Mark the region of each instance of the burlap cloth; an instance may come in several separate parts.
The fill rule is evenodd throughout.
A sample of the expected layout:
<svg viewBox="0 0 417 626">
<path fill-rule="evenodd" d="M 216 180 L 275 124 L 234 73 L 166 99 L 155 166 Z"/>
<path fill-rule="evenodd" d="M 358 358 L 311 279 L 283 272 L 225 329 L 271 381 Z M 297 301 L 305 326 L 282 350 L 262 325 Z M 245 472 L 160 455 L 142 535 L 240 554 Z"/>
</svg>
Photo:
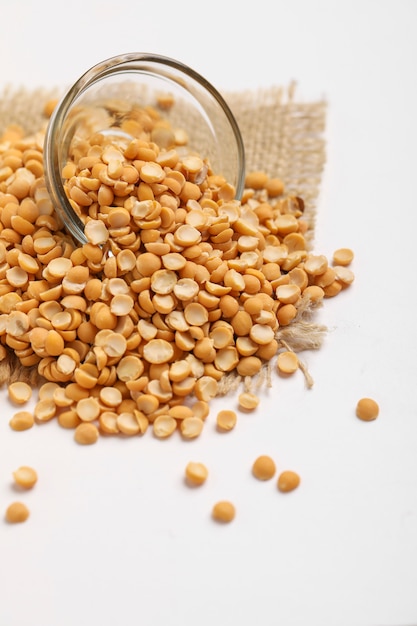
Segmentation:
<svg viewBox="0 0 417 626">
<path fill-rule="evenodd" d="M 241 131 L 245 147 L 247 171 L 263 170 L 273 177 L 281 177 L 288 193 L 302 197 L 305 205 L 304 217 L 310 224 L 310 246 L 314 235 L 314 224 L 318 199 L 326 157 L 325 129 L 326 115 L 326 100 L 302 101 L 297 98 L 295 83 L 286 87 L 274 86 L 264 89 L 222 93 L 235 116 Z M 0 94 L 0 135 L 9 124 L 20 124 L 28 134 L 41 130 L 46 123 L 43 111 L 46 102 L 61 95 L 58 89 L 39 88 L 30 90 L 8 86 Z M 320 348 L 325 328 L 312 322 L 308 311 L 301 313 L 291 325 L 282 330 L 281 341 L 296 352 Z M 17 362 L 12 358 L 0 364 L 0 384 L 17 379 L 36 379 L 36 373 L 23 371 Z M 304 372 L 308 386 L 312 386 L 312 379 L 304 367 Z M 224 387 L 230 389 L 230 381 L 225 376 Z"/>
</svg>

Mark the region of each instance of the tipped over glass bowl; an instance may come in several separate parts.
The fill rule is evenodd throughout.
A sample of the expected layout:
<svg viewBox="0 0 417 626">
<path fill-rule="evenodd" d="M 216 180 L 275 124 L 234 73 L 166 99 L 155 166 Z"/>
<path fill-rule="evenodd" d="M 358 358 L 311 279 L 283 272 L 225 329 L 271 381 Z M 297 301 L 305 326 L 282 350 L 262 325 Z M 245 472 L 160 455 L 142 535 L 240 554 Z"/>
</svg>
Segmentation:
<svg viewBox="0 0 417 626">
<path fill-rule="evenodd" d="M 46 184 L 54 206 L 65 227 L 76 240 L 82 244 L 87 241 L 84 231 L 84 222 L 77 213 L 66 191 L 64 169 L 79 145 L 94 133 L 105 135 L 122 144 L 132 140 L 130 120 L 134 119 L 135 112 L 144 110 L 157 111 L 175 128 L 186 134 L 187 139 L 185 149 L 190 153 L 196 153 L 208 161 L 213 172 L 225 178 L 235 189 L 235 197 L 239 200 L 243 192 L 245 176 L 245 157 L 243 140 L 235 117 L 221 94 L 203 77 L 191 68 L 171 58 L 147 53 L 129 53 L 107 59 L 88 70 L 72 85 L 57 104 L 47 127 L 44 148 L 44 161 Z"/>
</svg>

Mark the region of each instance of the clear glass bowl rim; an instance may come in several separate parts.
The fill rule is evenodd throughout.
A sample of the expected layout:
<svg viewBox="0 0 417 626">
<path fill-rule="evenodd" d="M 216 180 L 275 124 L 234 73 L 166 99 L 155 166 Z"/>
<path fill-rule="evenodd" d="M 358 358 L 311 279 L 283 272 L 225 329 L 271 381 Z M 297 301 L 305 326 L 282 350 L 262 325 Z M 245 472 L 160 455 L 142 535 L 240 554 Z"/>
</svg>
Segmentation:
<svg viewBox="0 0 417 626">
<path fill-rule="evenodd" d="M 152 53 L 136 52 L 131 52 L 107 58 L 93 66 L 81 75 L 66 92 L 59 101 L 52 114 L 47 127 L 44 144 L 45 179 L 48 190 L 57 209 L 66 218 L 65 225 L 75 238 L 82 242 L 86 241 L 83 230 L 83 224 L 71 207 L 66 197 L 60 173 L 60 161 L 59 156 L 60 142 L 56 140 L 60 128 L 73 103 L 95 82 L 112 75 L 119 71 L 138 70 L 147 72 L 147 65 L 151 64 L 155 67 L 170 68 L 175 72 L 187 76 L 219 105 L 232 131 L 236 144 L 237 159 L 236 198 L 240 199 L 244 191 L 245 173 L 245 152 L 243 139 L 236 119 L 225 99 L 211 83 L 195 70 L 180 61 L 170 57 Z M 166 77 L 177 82 L 181 87 L 185 87 L 170 74 Z"/>
</svg>

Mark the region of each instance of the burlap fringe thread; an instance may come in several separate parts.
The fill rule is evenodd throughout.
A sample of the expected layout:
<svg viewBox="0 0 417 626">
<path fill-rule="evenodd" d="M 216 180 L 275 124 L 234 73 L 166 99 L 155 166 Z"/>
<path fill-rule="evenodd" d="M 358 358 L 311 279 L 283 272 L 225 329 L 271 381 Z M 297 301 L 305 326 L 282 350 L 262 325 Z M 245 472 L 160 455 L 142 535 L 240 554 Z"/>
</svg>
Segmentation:
<svg viewBox="0 0 417 626">
<path fill-rule="evenodd" d="M 326 102 L 322 100 L 311 102 L 296 101 L 296 86 L 294 82 L 286 88 L 276 87 L 223 94 L 235 116 L 242 134 L 246 155 L 247 171 L 263 170 L 271 176 L 283 179 L 288 193 L 302 198 L 305 204 L 304 217 L 309 224 L 309 246 L 313 241 L 317 203 L 326 157 L 324 133 L 326 117 Z M 33 90 L 8 86 L 0 96 L 0 134 L 11 124 L 21 125 L 28 135 L 43 129 L 47 122 L 42 111 L 46 102 L 61 95 L 60 90 L 40 88 Z M 314 311 L 307 301 L 298 312 L 296 319 L 288 326 L 279 328 L 276 336 L 280 348 L 298 353 L 320 348 L 327 328 L 313 321 Z M 240 377 L 234 373 L 225 375 L 220 383 L 219 393 L 223 395 L 243 385 L 245 390 L 255 392 L 265 386 L 272 386 L 271 375 L 274 364 L 269 361 L 256 378 Z M 34 386 L 46 381 L 40 379 L 36 369 L 23 367 L 11 351 L 9 357 L 0 362 L 0 385 L 23 379 Z M 300 361 L 300 368 L 304 375 L 307 387 L 313 386 L 313 380 L 305 364 Z"/>
</svg>

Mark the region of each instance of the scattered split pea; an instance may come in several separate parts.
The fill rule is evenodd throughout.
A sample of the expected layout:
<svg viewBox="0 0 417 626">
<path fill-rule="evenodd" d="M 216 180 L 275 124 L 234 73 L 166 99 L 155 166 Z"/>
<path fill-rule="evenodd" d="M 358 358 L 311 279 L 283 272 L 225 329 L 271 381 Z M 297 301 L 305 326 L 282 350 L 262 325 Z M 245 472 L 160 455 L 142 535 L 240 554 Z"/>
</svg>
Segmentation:
<svg viewBox="0 0 417 626">
<path fill-rule="evenodd" d="M 28 507 L 24 503 L 20 502 L 12 502 L 6 510 L 5 518 L 7 522 L 12 524 L 25 522 L 28 518 L 30 514 Z"/>
<path fill-rule="evenodd" d="M 190 484 L 195 485 L 201 485 L 207 480 L 208 474 L 208 469 L 203 463 L 199 462 L 189 462 L 185 469 L 185 475 L 186 479 Z"/>
<path fill-rule="evenodd" d="M 338 265 L 345 266 L 349 265 L 353 261 L 354 255 L 353 251 L 349 248 L 340 248 L 335 250 L 333 254 L 333 264 L 337 266 Z"/>
<path fill-rule="evenodd" d="M 237 416 L 235 411 L 229 410 L 222 410 L 218 412 L 216 420 L 217 427 L 219 431 L 226 432 L 232 430 L 235 426 L 237 422 Z"/>
<path fill-rule="evenodd" d="M 359 400 L 356 407 L 356 414 L 359 419 L 363 421 L 373 421 L 378 417 L 379 413 L 379 405 L 374 399 L 365 397 Z"/>
<path fill-rule="evenodd" d="M 257 395 L 249 392 L 244 392 L 239 395 L 238 400 L 239 408 L 244 411 L 249 411 L 247 412 L 253 411 L 259 406 L 260 399 Z"/>
<path fill-rule="evenodd" d="M 38 479 L 37 472 L 32 468 L 28 466 L 21 466 L 13 473 L 13 477 L 16 484 L 25 489 L 31 489 L 36 483 Z"/>
<path fill-rule="evenodd" d="M 9 424 L 12 429 L 16 431 L 23 431 L 32 428 L 35 422 L 34 417 L 32 413 L 28 411 L 19 411 L 14 414 L 10 420 Z"/>
<path fill-rule="evenodd" d="M 294 352 L 290 351 L 285 351 L 278 354 L 277 361 L 277 368 L 280 373 L 288 375 L 295 373 L 299 367 L 299 361 L 297 356 Z"/>
<path fill-rule="evenodd" d="M 270 456 L 266 455 L 260 455 L 254 462 L 252 468 L 252 472 L 256 479 L 263 480 L 263 481 L 270 480 L 274 475 L 276 470 L 276 466 L 274 460 Z"/>
<path fill-rule="evenodd" d="M 222 523 L 227 523 L 231 522 L 235 518 L 236 510 L 234 505 L 232 502 L 225 500 L 216 502 L 212 509 L 212 516 L 215 521 Z"/>
<path fill-rule="evenodd" d="M 186 133 L 168 128 L 157 110 L 141 111 L 145 125 L 126 115 L 125 129 L 135 137 L 129 144 L 114 143 L 96 133 L 80 144 L 63 169 L 65 192 L 83 224 L 88 243 L 78 248 L 63 233 L 44 184 L 40 136 L 26 137 L 15 128 L 15 140 L 0 143 L 0 170 L 7 172 L 0 180 L 0 258 L 4 270 L 0 293 L 1 339 L 14 353 L 24 367 L 36 368 L 40 376 L 49 381 L 41 387 L 34 412 L 19 411 L 10 419 L 10 427 L 18 432 L 56 417 L 63 427 L 73 429 L 75 442 L 86 446 L 97 442 L 100 432 L 133 436 L 145 433 L 149 425 L 155 436 L 164 440 L 178 430 L 185 440 L 201 435 L 211 399 L 218 395 L 222 378 L 232 373 L 242 377 L 256 377 L 277 353 L 277 372 L 290 375 L 300 367 L 296 354 L 290 350 L 278 353 L 277 333 L 283 327 L 291 325 L 306 302 L 311 308 L 348 287 L 355 278 L 350 266 L 355 254 L 348 248 L 335 249 L 331 265 L 325 256 L 306 251 L 306 223 L 303 219 L 304 203 L 298 196 L 285 195 L 284 182 L 261 171 L 248 172 L 243 202 L 235 200 L 235 189 L 213 171 L 205 157 L 177 152 L 188 143 Z M 258 480 L 270 480 L 277 470 L 272 458 L 263 454 L 254 461 L 251 472 Z M 8 385 L 9 399 L 17 405 L 31 400 L 32 386 L 23 381 Z M 225 524 L 235 519 L 235 504 L 222 500 L 213 505 L 212 518 Z M 201 486 L 209 475 L 204 463 L 189 462 L 185 469 L 186 480 Z M 375 420 L 380 410 L 374 399 L 360 399 L 355 414 L 363 421 Z M 33 468 L 22 466 L 12 473 L 17 484 L 29 490 L 38 478 Z M 24 503 L 14 502 L 6 510 L 6 520 L 11 523 L 26 521 L 30 512 Z M 277 488 L 284 493 L 299 487 L 300 475 L 286 470 L 278 476 Z M 236 427 L 236 412 L 223 410 L 216 415 L 217 428 L 226 432 Z M 255 411 L 261 398 L 246 390 L 237 399 L 241 411 Z M 172 98 L 159 97 L 159 110 L 167 110 L 173 105 Z M 196 398 L 191 407 L 185 406 L 186 397 Z M 50 115 L 56 103 L 50 103 L 45 109 Z"/>
<path fill-rule="evenodd" d="M 298 487 L 300 483 L 300 476 L 295 472 L 290 470 L 286 470 L 281 473 L 278 478 L 277 486 L 280 492 L 286 493 L 292 491 Z"/>
</svg>

